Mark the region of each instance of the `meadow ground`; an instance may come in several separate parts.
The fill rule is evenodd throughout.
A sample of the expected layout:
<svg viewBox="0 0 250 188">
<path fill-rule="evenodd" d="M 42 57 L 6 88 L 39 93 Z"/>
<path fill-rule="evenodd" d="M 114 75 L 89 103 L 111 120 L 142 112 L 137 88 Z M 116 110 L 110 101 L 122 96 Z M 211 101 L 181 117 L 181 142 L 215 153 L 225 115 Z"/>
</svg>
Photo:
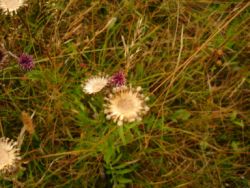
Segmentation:
<svg viewBox="0 0 250 188">
<path fill-rule="evenodd" d="M 220 188 L 250 188 L 250 127 L 250 2 L 242 0 L 134 0 L 109 0 L 39 0 L 31 0 L 13 16 L 6 15 L 2 12 L 0 16 L 0 42 L 6 50 L 17 55 L 24 53 L 32 55 L 36 66 L 30 71 L 21 70 L 14 56 L 9 55 L 1 65 L 0 76 L 0 135 L 16 140 L 23 126 L 31 116 L 35 132 L 31 134 L 26 132 L 21 149 L 21 166 L 14 175 L 0 175 L 0 188 L 15 187 L 87 187 L 123 187 L 146 188 L 154 187 Z M 88 95 L 83 92 L 81 86 L 82 81 L 92 76 L 105 73 L 110 75 L 121 70 L 125 73 L 129 85 L 142 87 L 144 95 L 151 99 L 147 102 L 150 110 L 140 122 L 126 123 L 122 126 L 118 126 L 110 120 L 106 120 L 103 107 L 105 93 Z"/>
</svg>

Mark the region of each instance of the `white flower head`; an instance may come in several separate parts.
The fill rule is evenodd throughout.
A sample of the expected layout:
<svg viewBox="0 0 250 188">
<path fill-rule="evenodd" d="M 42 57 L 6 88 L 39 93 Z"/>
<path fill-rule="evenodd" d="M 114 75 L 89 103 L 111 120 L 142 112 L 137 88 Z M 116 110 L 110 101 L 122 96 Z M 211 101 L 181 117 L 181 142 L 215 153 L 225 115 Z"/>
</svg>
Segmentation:
<svg viewBox="0 0 250 188">
<path fill-rule="evenodd" d="M 11 13 L 16 13 L 19 8 L 24 5 L 24 1 L 26 0 L 0 0 L 0 9 L 4 9 L 2 10 L 6 13 L 10 12 Z"/>
<path fill-rule="evenodd" d="M 149 108 L 146 104 L 146 100 L 148 100 L 148 97 L 146 97 L 142 94 L 141 93 L 141 87 L 134 88 L 125 86 L 120 86 L 122 87 L 117 87 L 113 89 L 113 91 L 110 95 L 104 99 L 107 101 L 104 112 L 106 115 L 106 119 L 111 119 L 115 122 L 120 126 L 125 122 L 132 122 L 138 120 L 139 122 L 142 118 L 142 115 L 146 114 L 149 109 Z"/>
<path fill-rule="evenodd" d="M 0 139 L 0 173 L 4 174 L 13 172 L 14 171 L 17 169 L 17 162 L 21 160 L 19 149 L 16 142 L 8 138 L 2 137 Z"/>
<path fill-rule="evenodd" d="M 103 88 L 107 86 L 109 82 L 109 80 L 107 76 L 95 76 L 93 77 L 92 77 L 88 79 L 83 83 L 82 82 L 81 86 L 83 90 L 83 92 L 87 93 L 88 94 L 94 94 L 100 92 Z"/>
</svg>

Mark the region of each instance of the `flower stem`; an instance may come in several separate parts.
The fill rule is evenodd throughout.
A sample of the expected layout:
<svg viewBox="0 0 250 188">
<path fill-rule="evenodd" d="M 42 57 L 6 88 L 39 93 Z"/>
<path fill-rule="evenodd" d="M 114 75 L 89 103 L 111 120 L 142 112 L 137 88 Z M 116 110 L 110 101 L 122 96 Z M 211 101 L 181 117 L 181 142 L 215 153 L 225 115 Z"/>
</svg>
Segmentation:
<svg viewBox="0 0 250 188">
<path fill-rule="evenodd" d="M 19 59 L 16 55 L 9 51 L 7 51 L 9 55 L 16 59 L 17 61 Z"/>
</svg>

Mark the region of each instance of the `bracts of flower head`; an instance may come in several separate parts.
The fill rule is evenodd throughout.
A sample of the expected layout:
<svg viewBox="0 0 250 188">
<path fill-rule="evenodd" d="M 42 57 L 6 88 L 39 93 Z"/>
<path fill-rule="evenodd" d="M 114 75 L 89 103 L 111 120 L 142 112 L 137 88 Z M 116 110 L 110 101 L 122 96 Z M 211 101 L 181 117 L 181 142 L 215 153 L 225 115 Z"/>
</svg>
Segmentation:
<svg viewBox="0 0 250 188">
<path fill-rule="evenodd" d="M 125 122 L 141 121 L 143 115 L 147 113 L 149 111 L 149 107 L 146 104 L 147 99 L 148 101 L 148 97 L 145 97 L 141 92 L 141 87 L 134 88 L 125 86 L 122 86 L 120 87 L 113 88 L 112 93 L 111 93 L 105 98 L 106 102 L 106 104 L 104 104 L 104 112 L 106 115 L 106 119 L 111 119 L 115 122 L 120 126 Z"/>
<path fill-rule="evenodd" d="M 31 116 L 26 112 L 24 110 L 22 113 L 22 117 L 23 127 L 21 130 L 17 139 L 17 141 L 14 141 L 10 139 L 5 137 L 1 137 L 0 140 L 0 175 L 8 175 L 13 173 L 17 171 L 20 166 L 20 159 L 21 161 L 20 153 L 20 149 L 24 139 L 25 133 L 25 131 L 32 135 L 35 131 L 32 119 L 35 114 L 35 110 Z"/>
<path fill-rule="evenodd" d="M 14 141 L 8 138 L 2 137 L 0 139 L 0 174 L 8 174 L 14 172 L 18 167 L 18 163 L 21 159 L 20 154 L 20 150 L 18 146 L 17 142 Z"/>
<path fill-rule="evenodd" d="M 16 13 L 19 8 L 25 5 L 25 0 L 0 0 L 0 9 L 2 9 L 5 14 L 10 14 L 8 13 L 12 14 Z"/>
</svg>

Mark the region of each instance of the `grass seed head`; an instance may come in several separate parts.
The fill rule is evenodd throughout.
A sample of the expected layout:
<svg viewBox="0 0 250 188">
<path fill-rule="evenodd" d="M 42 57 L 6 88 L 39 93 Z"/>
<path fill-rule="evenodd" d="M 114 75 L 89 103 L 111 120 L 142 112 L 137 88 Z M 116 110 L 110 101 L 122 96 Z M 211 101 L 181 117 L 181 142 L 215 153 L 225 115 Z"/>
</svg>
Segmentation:
<svg viewBox="0 0 250 188">
<path fill-rule="evenodd" d="M 34 127 L 32 120 L 30 116 L 27 112 L 23 111 L 21 114 L 21 118 L 26 130 L 27 130 L 29 134 L 33 134 L 35 132 Z"/>
</svg>

